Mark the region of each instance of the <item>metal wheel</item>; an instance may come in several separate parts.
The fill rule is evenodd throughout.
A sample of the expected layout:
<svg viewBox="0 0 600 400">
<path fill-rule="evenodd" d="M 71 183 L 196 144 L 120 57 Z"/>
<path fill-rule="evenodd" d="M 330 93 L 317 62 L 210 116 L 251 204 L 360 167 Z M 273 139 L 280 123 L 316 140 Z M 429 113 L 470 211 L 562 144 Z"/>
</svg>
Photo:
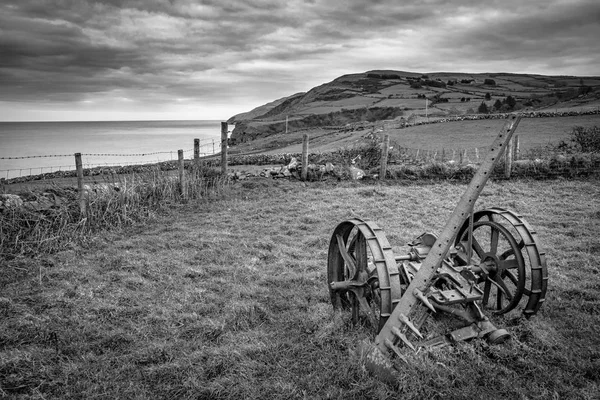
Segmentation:
<svg viewBox="0 0 600 400">
<path fill-rule="evenodd" d="M 516 249 L 513 243 L 509 252 L 505 253 L 497 251 L 497 256 L 501 259 L 522 259 L 524 264 L 524 274 L 516 276 L 514 271 L 519 269 L 512 268 L 507 272 L 503 273 L 501 277 L 504 282 L 515 287 L 522 287 L 521 294 L 519 300 L 525 298 L 523 312 L 527 318 L 538 312 L 545 299 L 548 278 L 545 254 L 540 245 L 536 233 L 524 218 L 509 210 L 495 207 L 475 212 L 474 217 L 475 223 L 482 222 L 490 222 L 485 226 L 502 226 L 509 234 L 516 243 Z M 501 315 L 519 306 L 519 301 L 509 301 L 510 307 L 506 305 L 499 309 L 496 304 L 496 312 Z M 468 229 L 468 219 L 460 229 L 457 238 L 457 245 L 460 240 L 467 241 Z M 516 253 L 520 254 L 519 258 Z"/>
<path fill-rule="evenodd" d="M 375 331 L 379 333 L 401 296 L 401 291 L 398 270 L 392 250 L 382 229 L 372 222 L 359 219 L 352 219 L 340 223 L 335 229 L 331 238 L 328 257 L 328 272 L 327 276 L 330 295 L 333 306 L 337 309 L 351 309 L 353 322 L 358 323 L 361 311 L 366 314 Z"/>
<path fill-rule="evenodd" d="M 472 247 L 473 251 L 472 262 L 482 268 L 483 297 L 482 302 L 484 307 L 492 308 L 495 314 L 503 314 L 515 308 L 522 298 L 525 287 L 525 263 L 516 240 L 504 226 L 492 221 L 476 221 L 473 226 Z M 468 241 L 468 230 L 458 239 L 464 246 Z"/>
</svg>

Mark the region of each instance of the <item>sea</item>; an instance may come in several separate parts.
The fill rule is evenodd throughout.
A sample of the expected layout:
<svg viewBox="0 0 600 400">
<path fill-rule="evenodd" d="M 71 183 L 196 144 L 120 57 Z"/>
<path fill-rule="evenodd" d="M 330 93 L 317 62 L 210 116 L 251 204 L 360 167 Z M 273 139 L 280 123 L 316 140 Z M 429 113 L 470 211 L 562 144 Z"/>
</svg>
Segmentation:
<svg viewBox="0 0 600 400">
<path fill-rule="evenodd" d="M 184 121 L 125 121 L 73 122 L 0 122 L 0 178 L 8 179 L 57 171 L 75 169 L 75 153 L 82 153 L 82 161 L 84 168 L 152 163 L 178 159 L 178 150 L 183 150 L 185 159 L 193 158 L 194 139 L 200 139 L 200 153 L 205 155 L 220 152 L 221 121 L 215 120 L 186 120 Z"/>
</svg>

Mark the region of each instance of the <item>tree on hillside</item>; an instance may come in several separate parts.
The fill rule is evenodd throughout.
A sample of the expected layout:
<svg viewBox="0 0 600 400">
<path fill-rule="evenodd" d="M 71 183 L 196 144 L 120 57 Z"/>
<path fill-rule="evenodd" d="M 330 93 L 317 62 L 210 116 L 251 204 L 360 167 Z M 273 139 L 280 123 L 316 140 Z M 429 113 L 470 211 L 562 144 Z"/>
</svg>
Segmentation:
<svg viewBox="0 0 600 400">
<path fill-rule="evenodd" d="M 485 94 L 485 99 L 486 101 L 490 101 L 491 99 L 491 95 L 489 92 Z"/>
<path fill-rule="evenodd" d="M 510 109 L 513 109 L 516 105 L 516 99 L 513 97 L 509 95 L 509 97 L 508 95 L 505 101 L 505 105 L 506 103 Z"/>
<path fill-rule="evenodd" d="M 487 114 L 489 111 L 487 106 L 485 102 L 482 102 L 478 108 L 478 112 L 483 114 Z"/>
<path fill-rule="evenodd" d="M 497 99 L 494 104 L 493 107 L 494 109 L 499 110 L 501 109 L 503 104 L 502 103 L 499 99 Z"/>
<path fill-rule="evenodd" d="M 486 85 L 495 86 L 496 84 L 495 80 L 487 78 L 485 79 L 484 80 L 484 85 Z"/>
</svg>

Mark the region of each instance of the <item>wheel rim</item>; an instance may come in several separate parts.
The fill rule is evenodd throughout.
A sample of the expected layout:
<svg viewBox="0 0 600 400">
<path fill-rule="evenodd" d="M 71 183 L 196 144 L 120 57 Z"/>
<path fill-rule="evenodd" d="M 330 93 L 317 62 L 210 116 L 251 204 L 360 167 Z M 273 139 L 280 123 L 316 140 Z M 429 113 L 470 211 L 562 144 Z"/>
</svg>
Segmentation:
<svg viewBox="0 0 600 400">
<path fill-rule="evenodd" d="M 335 309 L 352 309 L 352 318 L 355 323 L 359 320 L 360 309 L 368 315 L 376 333 L 379 331 L 400 299 L 401 293 L 399 275 L 392 250 L 382 229 L 372 222 L 358 219 L 352 219 L 341 223 L 335 229 L 331 238 L 328 257 L 328 286 L 332 303 Z M 331 289 L 331 282 L 351 283 L 363 289 L 343 290 Z"/>
</svg>

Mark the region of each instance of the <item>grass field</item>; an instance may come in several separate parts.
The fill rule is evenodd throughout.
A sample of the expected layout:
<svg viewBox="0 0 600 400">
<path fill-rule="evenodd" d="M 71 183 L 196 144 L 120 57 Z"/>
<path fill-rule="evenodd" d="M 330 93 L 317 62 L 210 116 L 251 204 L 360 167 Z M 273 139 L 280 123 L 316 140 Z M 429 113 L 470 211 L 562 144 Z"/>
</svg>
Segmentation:
<svg viewBox="0 0 600 400">
<path fill-rule="evenodd" d="M 425 231 L 439 231 L 466 186 L 447 183 L 410 185 L 314 184 L 256 179 L 228 187 L 223 198 L 173 206 L 156 217 L 131 228 L 98 234 L 83 244 L 72 246 L 58 253 L 0 261 L 0 398 L 128 398 L 241 399 L 340 398 L 550 399 L 596 399 L 600 390 L 600 265 L 600 184 L 596 181 L 521 181 L 489 183 L 476 207 L 500 206 L 518 210 L 536 229 L 547 251 L 550 280 L 546 302 L 538 315 L 529 321 L 495 316 L 494 323 L 509 330 L 512 340 L 498 347 L 475 341 L 448 348 L 409 354 L 396 385 L 385 384 L 370 376 L 353 350 L 361 340 L 371 340 L 367 327 L 352 327 L 349 316 L 333 313 L 326 284 L 326 257 L 330 233 L 338 223 L 354 215 L 377 220 L 396 249 Z"/>
<path fill-rule="evenodd" d="M 390 130 L 390 139 L 401 144 L 406 143 L 405 147 L 438 150 L 450 148 L 458 149 L 463 148 L 485 147 L 491 143 L 506 121 L 502 120 L 474 120 L 472 121 L 461 121 L 415 126 L 404 129 Z M 523 118 L 520 123 L 515 133 L 519 138 L 520 145 L 522 152 L 541 146 L 545 146 L 549 144 L 556 144 L 562 140 L 568 140 L 570 132 L 574 126 L 592 127 L 600 124 L 600 115 L 586 115 L 588 116 L 544 118 Z"/>
<path fill-rule="evenodd" d="M 467 120 L 415 126 L 402 129 L 390 129 L 377 134 L 389 134 L 392 142 L 402 147 L 427 150 L 456 149 L 470 149 L 489 146 L 507 120 Z M 302 151 L 302 138 L 304 133 L 308 133 L 310 137 L 309 152 L 322 152 L 333 151 L 363 143 L 369 131 L 343 132 L 333 132 L 316 129 L 312 131 L 291 132 L 287 135 L 283 134 L 275 135 L 234 146 L 231 151 L 244 153 L 256 149 L 269 149 L 264 153 L 298 153 Z M 568 140 L 570 133 L 575 126 L 591 127 L 600 125 L 600 115 L 583 115 L 583 116 L 544 118 L 523 118 L 515 134 L 519 135 L 521 154 L 525 155 L 527 151 L 551 144 L 557 144 L 562 140 Z"/>
</svg>

